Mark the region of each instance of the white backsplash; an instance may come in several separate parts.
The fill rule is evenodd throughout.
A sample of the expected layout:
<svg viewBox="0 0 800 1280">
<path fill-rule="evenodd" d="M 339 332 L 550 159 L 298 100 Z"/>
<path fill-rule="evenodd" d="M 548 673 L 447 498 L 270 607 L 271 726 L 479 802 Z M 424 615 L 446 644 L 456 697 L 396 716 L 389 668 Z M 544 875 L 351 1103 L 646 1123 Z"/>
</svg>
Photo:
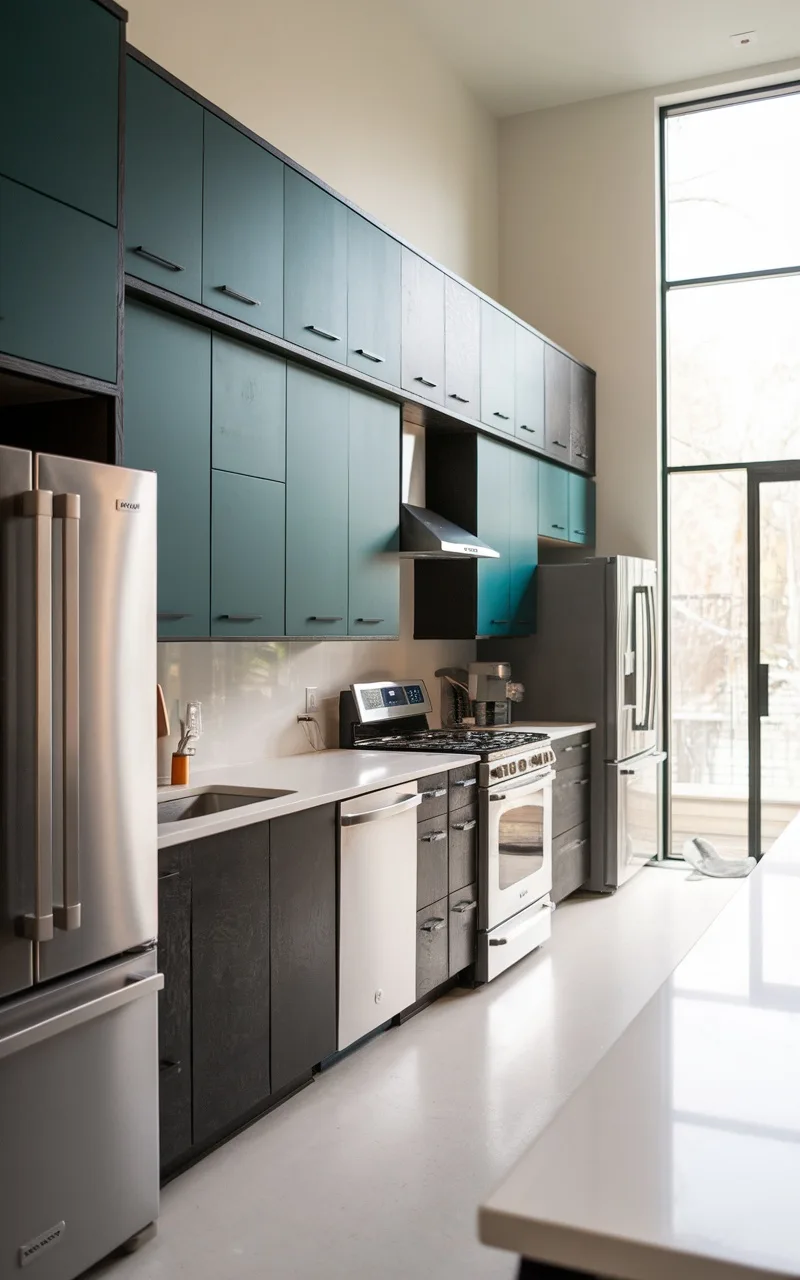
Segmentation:
<svg viewBox="0 0 800 1280">
<path fill-rule="evenodd" d="M 434 707 L 433 724 L 439 724 L 439 683 L 433 672 L 442 665 L 462 666 L 475 659 L 476 647 L 473 641 L 415 641 L 412 637 L 413 603 L 413 562 L 401 562 L 401 638 L 396 641 L 255 641 L 163 642 L 158 645 L 158 677 L 164 691 L 173 732 L 168 749 L 163 743 L 159 759 L 159 774 L 168 770 L 168 757 L 177 742 L 177 719 L 189 699 L 202 701 L 203 732 L 195 759 L 196 768 L 204 768 L 303 753 L 312 749 L 296 716 L 304 711 L 306 686 L 316 686 L 319 702 L 317 717 L 328 746 L 338 746 L 338 698 L 340 690 L 357 680 L 420 677 L 426 682 Z"/>
</svg>

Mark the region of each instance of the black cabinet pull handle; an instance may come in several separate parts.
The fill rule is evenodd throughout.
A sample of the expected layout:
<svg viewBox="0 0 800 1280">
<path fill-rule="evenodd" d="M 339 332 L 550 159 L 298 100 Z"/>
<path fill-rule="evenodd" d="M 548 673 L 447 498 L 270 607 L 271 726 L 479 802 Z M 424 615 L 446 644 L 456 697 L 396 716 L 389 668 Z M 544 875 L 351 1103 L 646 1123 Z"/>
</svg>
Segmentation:
<svg viewBox="0 0 800 1280">
<path fill-rule="evenodd" d="M 500 411 L 493 411 L 493 415 L 505 421 L 509 420 L 510 415 L 504 413 Z"/>
<path fill-rule="evenodd" d="M 244 623 L 262 620 L 262 615 L 252 614 L 220 614 L 218 619 L 236 623 Z"/>
<path fill-rule="evenodd" d="M 333 342 L 341 341 L 339 335 L 313 324 L 309 324 L 304 326 L 306 330 Z"/>
<path fill-rule="evenodd" d="M 507 800 L 507 796 L 504 792 L 503 794 L 491 794 L 489 798 L 491 802 L 498 802 Z"/>
<path fill-rule="evenodd" d="M 420 842 L 439 842 L 446 839 L 447 832 L 442 830 L 438 830 L 424 835 L 420 837 Z"/>
<path fill-rule="evenodd" d="M 477 785 L 477 778 L 469 778 L 455 781 L 451 784 L 455 787 L 466 788 L 472 787 Z"/>
<path fill-rule="evenodd" d="M 560 524 L 556 524 L 554 523 L 551 527 L 556 530 L 565 531 L 565 526 L 561 526 Z"/>
<path fill-rule="evenodd" d="M 438 384 L 425 378 L 423 375 L 419 375 L 414 378 L 415 382 L 416 381 L 427 387 L 431 388 L 435 388 Z"/>
<path fill-rule="evenodd" d="M 366 618 L 360 617 L 355 619 L 356 624 L 371 625 L 378 625 L 386 620 L 383 618 Z"/>
<path fill-rule="evenodd" d="M 564 443 L 557 440 L 551 441 L 555 446 L 563 449 L 567 449 L 568 445 Z"/>
<path fill-rule="evenodd" d="M 574 534 L 578 536 L 586 536 L 586 531 L 582 529 L 577 529 L 572 530 Z"/>
<path fill-rule="evenodd" d="M 507 945 L 507 938 L 502 938 L 500 939 L 489 939 L 489 946 L 498 946 Z"/>
<path fill-rule="evenodd" d="M 420 927 L 421 930 L 429 932 L 439 931 L 445 927 L 447 921 L 443 918 L 433 918 L 423 923 Z"/>
<path fill-rule="evenodd" d="M 456 904 L 452 909 L 453 913 L 463 914 L 476 909 L 478 904 L 476 900 L 470 900 L 472 901 L 467 901 Z"/>
<path fill-rule="evenodd" d="M 165 1060 L 163 1059 L 159 1061 L 159 1071 L 160 1075 L 173 1074 L 180 1074 L 182 1067 L 181 1060 Z"/>
<path fill-rule="evenodd" d="M 157 265 L 162 266 L 169 270 L 177 273 L 183 271 L 184 267 L 149 250 L 144 245 L 140 245 L 133 248 L 132 252 Z"/>
<path fill-rule="evenodd" d="M 587 779 L 578 780 L 573 783 L 574 786 L 582 787 L 588 785 L 590 779 L 586 778 Z"/>
<path fill-rule="evenodd" d="M 159 882 L 165 881 L 177 877 L 181 874 L 179 870 L 175 870 L 165 873 L 159 873 L 157 878 Z"/>
<path fill-rule="evenodd" d="M 469 831 L 475 828 L 478 822 L 475 819 L 461 823 L 456 823 L 452 824 L 454 830 L 465 831 Z"/>
<path fill-rule="evenodd" d="M 525 424 L 520 424 L 520 429 L 533 434 L 537 434 L 536 429 L 532 428 Z"/>
<path fill-rule="evenodd" d="M 178 612 L 171 612 L 158 612 L 157 619 L 161 621 L 176 621 L 186 619 L 192 615 L 188 613 Z"/>
<path fill-rule="evenodd" d="M 491 619 L 490 622 L 491 625 L 509 625 L 511 620 L 507 619 Z"/>
<path fill-rule="evenodd" d="M 579 451 L 576 450 L 576 456 L 580 458 L 586 459 L 589 455 L 586 453 Z"/>
<path fill-rule="evenodd" d="M 468 398 L 462 396 L 456 393 L 450 393 L 449 397 L 462 404 L 467 404 L 470 402 Z"/>
<path fill-rule="evenodd" d="M 234 299 L 242 302 L 248 305 L 257 307 L 261 305 L 260 301 L 238 291 L 226 285 L 219 286 L 219 291 Z"/>
<path fill-rule="evenodd" d="M 355 349 L 356 353 L 370 361 L 376 363 L 381 363 L 385 362 L 385 358 L 382 356 L 367 349 L 361 348 Z"/>
<path fill-rule="evenodd" d="M 620 774 L 624 776 L 634 776 L 637 770 L 631 769 L 621 769 Z"/>
<path fill-rule="evenodd" d="M 344 620 L 342 616 L 309 616 L 307 621 L 311 622 L 326 623 L 333 623 Z"/>
<path fill-rule="evenodd" d="M 437 788 L 435 789 L 425 790 L 421 792 L 423 799 L 428 798 L 441 798 L 447 794 L 446 788 Z"/>
</svg>

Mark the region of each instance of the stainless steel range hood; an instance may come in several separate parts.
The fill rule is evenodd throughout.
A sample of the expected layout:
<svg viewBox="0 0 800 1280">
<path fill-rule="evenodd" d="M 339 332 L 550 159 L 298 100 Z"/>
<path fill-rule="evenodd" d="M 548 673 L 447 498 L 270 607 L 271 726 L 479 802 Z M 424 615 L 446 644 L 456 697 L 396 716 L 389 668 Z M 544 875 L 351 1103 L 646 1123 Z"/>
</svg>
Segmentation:
<svg viewBox="0 0 800 1280">
<path fill-rule="evenodd" d="M 499 554 L 478 538 L 427 508 L 402 503 L 401 508 L 400 531 L 400 558 L 429 559 L 458 559 L 499 558 Z"/>
</svg>

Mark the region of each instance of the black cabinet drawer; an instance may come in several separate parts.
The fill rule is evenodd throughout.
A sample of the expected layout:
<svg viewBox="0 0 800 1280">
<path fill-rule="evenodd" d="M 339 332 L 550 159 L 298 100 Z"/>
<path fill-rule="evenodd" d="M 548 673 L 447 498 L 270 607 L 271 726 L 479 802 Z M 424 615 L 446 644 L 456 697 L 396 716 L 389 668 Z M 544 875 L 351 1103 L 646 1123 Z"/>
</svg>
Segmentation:
<svg viewBox="0 0 800 1280">
<path fill-rule="evenodd" d="M 421 778 L 418 783 L 419 792 L 422 797 L 422 802 L 417 811 L 420 822 L 437 815 L 447 813 L 448 805 L 448 776 L 446 772 Z"/>
<path fill-rule="evenodd" d="M 417 836 L 417 909 L 425 907 L 445 895 L 448 890 L 448 822 L 445 814 L 418 823 Z"/>
<path fill-rule="evenodd" d="M 449 895 L 448 906 L 448 929 L 449 975 L 453 976 L 474 963 L 476 956 L 477 932 L 477 883 L 473 883 Z"/>
<path fill-rule="evenodd" d="M 567 769 L 557 772 L 553 785 L 553 807 L 552 830 L 554 838 L 582 823 L 588 822 L 590 810 L 590 780 L 587 766 L 579 766 L 572 769 Z"/>
<path fill-rule="evenodd" d="M 419 999 L 446 980 L 448 976 L 448 898 L 445 896 L 417 914 L 416 991 L 416 998 Z"/>
<path fill-rule="evenodd" d="M 553 886 L 551 895 L 553 902 L 557 903 L 582 886 L 588 880 L 590 872 L 590 840 L 588 823 L 584 824 L 565 832 L 553 840 Z"/>
<path fill-rule="evenodd" d="M 576 768 L 580 765 L 587 767 L 590 759 L 590 734 L 587 732 L 554 741 L 552 745 L 556 757 L 555 766 L 556 770 Z"/>
<path fill-rule="evenodd" d="M 182 845 L 163 851 L 159 858 L 158 879 L 158 962 L 164 977 L 164 987 L 159 996 L 159 1069 L 160 1162 L 162 1171 L 175 1163 L 192 1146 L 192 1081 L 190 941 L 191 937 L 191 886 L 189 845 Z"/>
<path fill-rule="evenodd" d="M 472 802 L 460 809 L 451 812 L 449 819 L 448 847 L 449 867 L 449 880 L 448 885 L 450 894 L 477 880 L 478 807 L 476 797 Z"/>
<path fill-rule="evenodd" d="M 469 764 L 451 770 L 449 774 L 449 806 L 451 812 L 471 802 L 477 796 L 477 764 Z"/>
</svg>

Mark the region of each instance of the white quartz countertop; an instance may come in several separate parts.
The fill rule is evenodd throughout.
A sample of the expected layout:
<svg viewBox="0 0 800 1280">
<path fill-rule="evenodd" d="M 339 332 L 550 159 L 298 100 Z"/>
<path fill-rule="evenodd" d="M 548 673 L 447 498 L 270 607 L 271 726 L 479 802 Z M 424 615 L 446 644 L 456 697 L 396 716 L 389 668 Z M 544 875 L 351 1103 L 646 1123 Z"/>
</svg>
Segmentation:
<svg viewBox="0 0 800 1280">
<path fill-rule="evenodd" d="M 479 1212 L 479 1232 L 482 1242 L 543 1262 L 589 1274 L 628 1280 L 759 1280 L 800 1276 L 800 823 L 799 817 L 741 886 L 722 913 Z"/>
<path fill-rule="evenodd" d="M 158 849 L 305 809 L 393 786 L 479 761 L 475 755 L 349 750 L 329 750 L 320 752 L 206 770 L 193 770 L 190 784 L 185 787 L 162 786 L 158 788 L 158 800 L 179 798 L 200 788 L 226 787 L 283 790 L 290 794 L 203 817 L 160 825 L 158 831 Z"/>
<path fill-rule="evenodd" d="M 514 721 L 511 725 L 487 726 L 487 728 L 497 731 L 528 732 L 545 733 L 554 741 L 592 730 L 596 727 L 596 722 L 553 722 L 541 723 L 530 721 Z"/>
</svg>

